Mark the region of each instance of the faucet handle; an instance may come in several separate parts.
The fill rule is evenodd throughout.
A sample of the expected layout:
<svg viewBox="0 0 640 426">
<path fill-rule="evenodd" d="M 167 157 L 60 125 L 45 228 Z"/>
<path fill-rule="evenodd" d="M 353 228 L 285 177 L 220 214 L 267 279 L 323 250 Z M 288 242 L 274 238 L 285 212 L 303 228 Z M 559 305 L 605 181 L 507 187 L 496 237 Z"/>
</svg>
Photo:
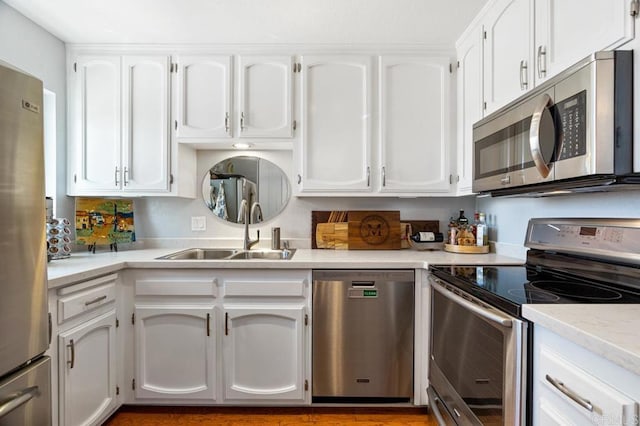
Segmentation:
<svg viewBox="0 0 640 426">
<path fill-rule="evenodd" d="M 287 250 L 289 250 L 290 247 L 289 242 L 288 240 L 282 240 L 282 244 L 284 249 Z"/>
</svg>

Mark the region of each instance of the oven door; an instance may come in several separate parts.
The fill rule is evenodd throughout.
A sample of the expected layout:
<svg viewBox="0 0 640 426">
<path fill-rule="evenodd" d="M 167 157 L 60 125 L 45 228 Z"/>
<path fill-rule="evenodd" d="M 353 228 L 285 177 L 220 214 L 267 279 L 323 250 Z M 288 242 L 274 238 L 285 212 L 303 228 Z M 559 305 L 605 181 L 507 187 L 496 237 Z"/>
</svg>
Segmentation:
<svg viewBox="0 0 640 426">
<path fill-rule="evenodd" d="M 473 178 L 473 192 L 483 192 L 550 181 L 554 180 L 553 162 L 556 154 L 560 149 L 561 139 L 556 126 L 557 116 L 554 105 L 554 87 L 509 107 L 503 112 L 495 114 L 476 124 L 473 130 L 474 149 Z"/>
<path fill-rule="evenodd" d="M 431 351 L 429 363 L 429 378 L 431 407 L 441 425 L 450 424 L 451 419 L 458 424 L 479 424 L 523 425 L 525 420 L 526 382 L 526 337 L 527 326 L 525 322 L 488 306 L 484 303 L 435 277 L 431 277 Z"/>
</svg>

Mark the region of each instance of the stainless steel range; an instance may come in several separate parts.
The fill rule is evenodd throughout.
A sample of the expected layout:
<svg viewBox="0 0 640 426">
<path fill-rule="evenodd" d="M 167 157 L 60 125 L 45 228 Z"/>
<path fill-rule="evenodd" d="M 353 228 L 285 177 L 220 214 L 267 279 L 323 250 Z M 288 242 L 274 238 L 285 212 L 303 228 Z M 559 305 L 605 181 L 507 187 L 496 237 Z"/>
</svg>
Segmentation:
<svg viewBox="0 0 640 426">
<path fill-rule="evenodd" d="M 529 248 L 526 264 L 506 266 L 463 265 L 431 267 L 431 346 L 429 364 L 429 403 L 440 424 L 478 424 L 523 425 L 530 424 L 530 412 L 527 401 L 530 390 L 532 326 L 521 315 L 522 304 L 532 303 L 560 304 L 589 303 L 640 303 L 640 219 L 591 219 L 530 219 L 524 244 Z"/>
</svg>

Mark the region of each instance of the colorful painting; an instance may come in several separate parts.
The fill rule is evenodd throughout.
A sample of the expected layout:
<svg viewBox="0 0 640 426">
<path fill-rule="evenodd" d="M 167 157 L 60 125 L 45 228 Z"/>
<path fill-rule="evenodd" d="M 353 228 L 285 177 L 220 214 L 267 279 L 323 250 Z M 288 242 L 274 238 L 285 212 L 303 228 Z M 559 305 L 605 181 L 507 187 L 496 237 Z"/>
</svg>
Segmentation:
<svg viewBox="0 0 640 426">
<path fill-rule="evenodd" d="M 124 199 L 87 198 L 79 197 L 76 200 L 76 210 L 75 223 L 77 244 L 93 246 L 98 245 L 108 245 L 135 242 L 133 200 Z"/>
</svg>

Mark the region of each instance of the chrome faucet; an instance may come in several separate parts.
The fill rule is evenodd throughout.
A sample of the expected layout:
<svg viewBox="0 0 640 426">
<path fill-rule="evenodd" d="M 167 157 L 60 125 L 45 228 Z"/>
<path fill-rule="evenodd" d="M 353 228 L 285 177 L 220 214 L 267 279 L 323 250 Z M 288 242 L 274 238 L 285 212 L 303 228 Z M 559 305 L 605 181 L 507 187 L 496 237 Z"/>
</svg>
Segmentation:
<svg viewBox="0 0 640 426">
<path fill-rule="evenodd" d="M 252 246 L 253 246 L 259 242 L 259 235 L 261 233 L 257 230 L 257 240 L 251 240 L 249 234 L 250 211 L 247 200 L 244 198 L 241 202 L 240 209 L 241 217 L 243 217 L 244 229 L 243 250 L 250 250 Z"/>
</svg>

